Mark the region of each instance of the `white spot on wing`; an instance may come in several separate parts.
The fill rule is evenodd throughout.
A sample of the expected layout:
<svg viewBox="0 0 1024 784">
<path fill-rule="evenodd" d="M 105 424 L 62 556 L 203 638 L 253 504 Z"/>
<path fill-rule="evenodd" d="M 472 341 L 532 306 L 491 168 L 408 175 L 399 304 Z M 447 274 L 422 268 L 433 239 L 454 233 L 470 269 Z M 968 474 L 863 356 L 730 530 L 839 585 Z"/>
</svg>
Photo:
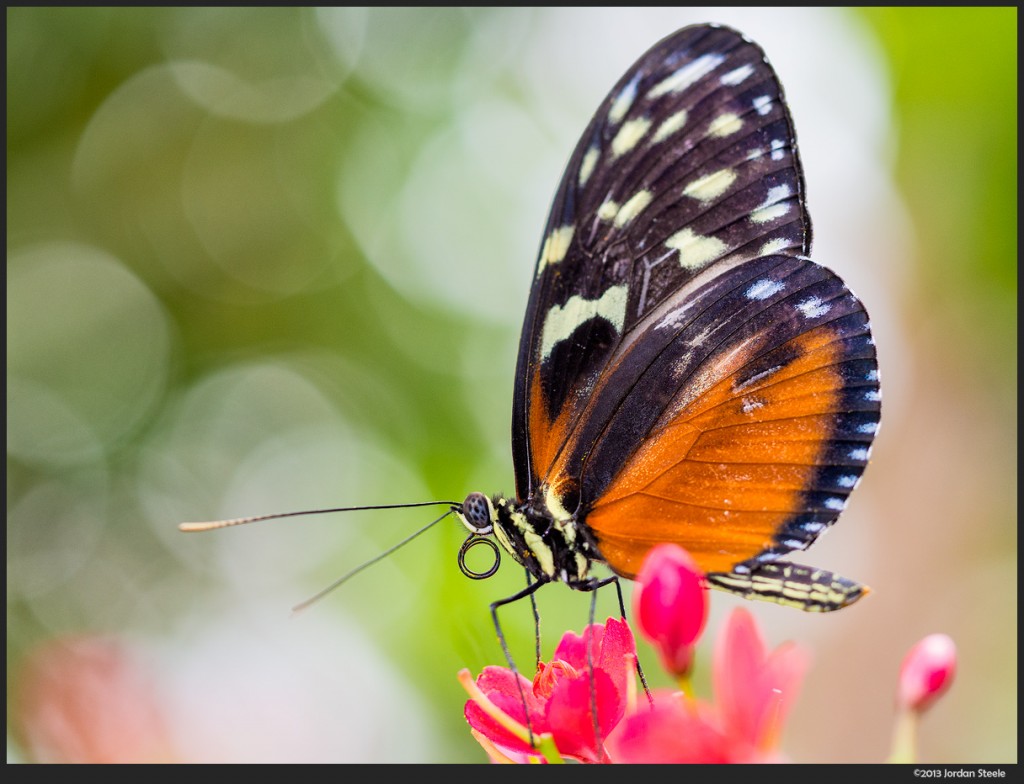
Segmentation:
<svg viewBox="0 0 1024 784">
<path fill-rule="evenodd" d="M 589 300 L 577 295 L 572 296 L 564 305 L 555 305 L 547 313 L 544 320 L 541 345 L 541 358 L 546 359 L 555 345 L 570 336 L 577 327 L 595 317 L 600 317 L 610 322 L 617 331 L 621 332 L 625 317 L 627 294 L 627 285 L 609 287 L 597 300 Z"/>
<path fill-rule="evenodd" d="M 734 86 L 744 82 L 755 70 L 751 64 L 746 64 L 725 74 L 720 78 L 720 82 L 725 85 Z"/>
<path fill-rule="evenodd" d="M 838 485 L 845 488 L 853 488 L 857 483 L 858 477 L 854 475 L 845 475 L 838 477 L 837 482 Z"/>
<path fill-rule="evenodd" d="M 874 422 L 867 422 L 862 424 L 857 427 L 857 432 L 864 434 L 868 434 L 872 435 L 876 433 L 878 429 L 878 423 Z"/>
<path fill-rule="evenodd" d="M 739 391 L 755 384 L 782 369 L 781 365 L 775 366 L 752 376 L 740 384 L 733 387 L 735 391 Z"/>
<path fill-rule="evenodd" d="M 752 103 L 753 107 L 758 113 L 758 114 L 763 116 L 767 114 L 772 110 L 773 104 L 771 98 L 765 94 L 764 96 L 760 96 L 754 99 Z"/>
<path fill-rule="evenodd" d="M 746 292 L 745 296 L 749 299 L 764 300 L 770 297 L 784 288 L 784 284 L 778 281 L 775 281 L 768 278 L 764 278 L 752 284 Z"/>
<path fill-rule="evenodd" d="M 831 510 L 840 511 L 844 509 L 845 505 L 845 501 L 843 498 L 835 497 L 828 497 L 824 503 L 825 507 Z"/>
<path fill-rule="evenodd" d="M 858 461 L 867 461 L 869 455 L 869 451 L 867 448 L 859 447 L 851 450 L 848 454 L 850 459 Z"/>
<path fill-rule="evenodd" d="M 814 295 L 796 305 L 796 309 L 806 318 L 816 318 L 824 315 L 831 310 L 831 304 L 825 303 L 819 298 Z"/>
<path fill-rule="evenodd" d="M 879 390 L 874 389 L 870 390 L 864 394 L 864 400 L 871 402 L 878 402 L 882 399 Z"/>
<path fill-rule="evenodd" d="M 744 413 L 750 413 L 755 410 L 763 407 L 765 404 L 764 402 L 755 398 L 744 398 L 742 403 L 741 410 Z"/>
<path fill-rule="evenodd" d="M 665 243 L 666 247 L 679 252 L 679 262 L 682 267 L 689 269 L 698 269 L 723 256 L 727 249 L 726 244 L 717 238 L 698 235 L 689 228 L 685 228 L 668 238 Z"/>
<path fill-rule="evenodd" d="M 677 93 L 686 89 L 701 79 L 715 69 L 725 59 L 723 55 L 707 53 L 680 68 L 649 91 L 647 97 L 653 99 L 669 93 Z"/>
<path fill-rule="evenodd" d="M 634 101 L 636 94 L 636 88 L 639 78 L 639 74 L 635 79 L 625 86 L 616 98 L 611 107 L 608 116 L 609 120 L 612 124 L 616 124 L 623 119 Z"/>
<path fill-rule="evenodd" d="M 683 195 L 691 197 L 703 202 L 710 202 L 724 194 L 736 179 L 737 175 L 734 170 L 726 168 L 711 173 L 689 183 L 683 190 Z"/>
</svg>

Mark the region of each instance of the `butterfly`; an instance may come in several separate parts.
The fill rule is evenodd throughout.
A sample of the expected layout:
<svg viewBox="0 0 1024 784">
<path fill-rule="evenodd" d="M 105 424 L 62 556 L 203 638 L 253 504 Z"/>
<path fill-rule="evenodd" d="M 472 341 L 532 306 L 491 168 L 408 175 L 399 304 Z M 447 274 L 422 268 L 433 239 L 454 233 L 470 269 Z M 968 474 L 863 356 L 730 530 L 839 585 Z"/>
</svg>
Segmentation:
<svg viewBox="0 0 1024 784">
<path fill-rule="evenodd" d="M 836 274 L 810 259 L 811 226 L 793 122 L 778 78 L 759 45 L 724 25 L 703 24 L 681 28 L 652 47 L 619 80 L 602 102 L 568 161 L 544 231 L 521 335 L 514 385 L 512 429 L 515 498 L 473 492 L 452 509 L 470 533 L 459 559 L 465 573 L 477 577 L 462 560 L 469 547 L 494 540 L 528 571 L 527 588 L 495 606 L 530 595 L 542 584 L 559 581 L 579 590 L 593 590 L 613 579 L 635 577 L 647 552 L 658 543 L 675 542 L 689 551 L 714 588 L 811 611 L 832 611 L 848 606 L 866 593 L 864 585 L 824 570 L 790 563 L 788 554 L 806 549 L 837 520 L 865 468 L 880 419 L 880 388 L 875 346 L 865 308 Z M 614 576 L 606 580 L 594 576 L 596 563 L 607 564 Z"/>
<path fill-rule="evenodd" d="M 866 586 L 828 571 L 790 563 L 788 553 L 805 550 L 837 520 L 868 462 L 880 418 L 880 385 L 875 347 L 865 309 L 836 274 L 810 259 L 811 227 L 793 123 L 778 78 L 761 48 L 737 31 L 714 23 L 681 28 L 652 47 L 623 75 L 601 104 L 572 153 L 555 196 L 540 248 L 521 335 L 513 395 L 512 442 L 516 497 L 471 492 L 462 503 L 430 502 L 288 513 L 181 525 L 183 531 L 201 531 L 292 515 L 442 504 L 451 507 L 442 517 L 343 577 L 297 608 L 302 608 L 454 512 L 470 533 L 459 552 L 459 567 L 471 578 L 486 578 L 496 573 L 503 549 L 527 570 L 527 588 L 490 606 L 504 648 L 496 609 L 555 581 L 586 592 L 636 575 L 648 550 L 665 541 L 685 547 L 715 589 L 811 611 L 834 611 L 863 597 Z M 467 552 L 485 543 L 496 557 L 490 567 L 479 572 L 467 566 Z M 595 565 L 606 564 L 613 576 L 597 577 Z"/>
</svg>

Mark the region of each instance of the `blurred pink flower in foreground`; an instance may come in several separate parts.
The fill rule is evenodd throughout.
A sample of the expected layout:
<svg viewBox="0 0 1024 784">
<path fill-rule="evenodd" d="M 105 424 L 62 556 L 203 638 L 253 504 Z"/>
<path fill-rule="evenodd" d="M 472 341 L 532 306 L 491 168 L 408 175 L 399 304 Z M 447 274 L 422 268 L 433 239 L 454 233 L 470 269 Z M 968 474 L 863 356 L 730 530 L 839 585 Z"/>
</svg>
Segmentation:
<svg viewBox="0 0 1024 784">
<path fill-rule="evenodd" d="M 661 544 L 652 549 L 644 561 L 636 580 L 636 587 L 633 597 L 633 613 L 641 633 L 657 650 L 664 668 L 678 679 L 686 678 L 692 667 L 696 643 L 703 631 L 708 615 L 707 589 L 702 575 L 690 555 L 680 546 L 673 544 Z M 685 682 L 680 684 L 686 690 Z"/>
<path fill-rule="evenodd" d="M 911 763 L 916 761 L 917 731 L 919 717 L 950 687 L 956 670 L 957 658 L 955 643 L 946 634 L 932 634 L 923 638 L 911 648 L 905 656 L 899 672 L 896 700 L 897 713 L 889 762 Z"/>
<path fill-rule="evenodd" d="M 169 738 L 166 719 L 160 708 L 153 681 L 130 649 L 117 640 L 95 637 L 72 637 L 53 639 L 32 652 L 18 678 L 12 722 L 31 761 L 46 763 L 159 763 L 175 761 L 177 755 Z"/>
</svg>

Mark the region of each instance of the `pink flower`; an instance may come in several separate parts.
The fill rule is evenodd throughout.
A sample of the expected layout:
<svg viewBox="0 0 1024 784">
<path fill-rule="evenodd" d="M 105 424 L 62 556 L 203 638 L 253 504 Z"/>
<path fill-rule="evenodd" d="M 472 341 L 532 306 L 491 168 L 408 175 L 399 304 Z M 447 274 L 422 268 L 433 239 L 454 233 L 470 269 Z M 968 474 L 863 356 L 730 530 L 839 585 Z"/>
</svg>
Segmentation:
<svg viewBox="0 0 1024 784">
<path fill-rule="evenodd" d="M 684 549 L 674 544 L 659 544 L 648 553 L 639 572 L 633 601 L 634 613 L 641 633 L 656 649 L 666 670 L 677 678 L 685 677 L 692 667 L 695 647 L 706 623 L 708 612 L 707 590 L 701 573 L 693 560 Z"/>
<path fill-rule="evenodd" d="M 785 643 L 769 652 L 753 617 L 746 609 L 737 607 L 733 610 L 717 638 L 713 656 L 713 690 L 723 729 L 733 743 L 748 746 L 752 757 L 759 757 L 766 761 L 775 753 L 784 721 L 796 698 L 809 661 L 809 655 L 794 643 Z"/>
<path fill-rule="evenodd" d="M 955 674 L 957 659 L 955 642 L 946 634 L 932 634 L 922 639 L 909 650 L 902 663 L 899 675 L 897 701 L 899 708 L 914 710 L 920 712 L 925 710 L 949 688 Z"/>
<path fill-rule="evenodd" d="M 152 677 L 131 649 L 119 640 L 94 637 L 69 637 L 49 641 L 31 653 L 18 679 L 16 706 L 13 717 L 27 755 L 35 761 L 45 763 L 158 763 L 178 760 Z"/>
<path fill-rule="evenodd" d="M 540 757 L 538 749 L 530 745 L 527 718 L 535 741 L 549 735 L 560 755 L 584 762 L 608 761 L 603 743 L 624 715 L 629 691 L 632 687 L 635 662 L 635 642 L 626 621 L 611 618 L 604 624 L 589 626 L 582 637 L 570 631 L 563 636 L 550 662 L 540 664 L 533 683 L 503 667 L 487 666 L 473 684 L 466 671 L 459 676 L 471 697 L 465 707 L 465 718 L 481 743 L 513 761 Z M 591 697 L 596 701 L 600 738 L 595 736 Z M 589 642 L 594 668 L 591 677 L 587 661 L 587 649 L 584 639 Z"/>
<path fill-rule="evenodd" d="M 889 762 L 910 764 L 917 761 L 917 735 L 919 718 L 951 685 L 957 665 L 956 648 L 952 639 L 944 634 L 932 634 L 919 641 L 906 654 L 900 668 L 896 699 L 897 713 L 893 733 L 893 742 Z"/>
<path fill-rule="evenodd" d="M 656 695 L 654 709 L 642 703 L 619 726 L 608 741 L 609 753 L 615 762 L 640 763 L 688 762 L 693 763 L 735 763 L 780 761 L 777 744 L 784 719 L 797 694 L 807 662 L 807 654 L 789 642 L 771 651 L 767 651 L 753 617 L 745 609 L 737 608 L 729 615 L 716 640 L 712 676 L 716 701 L 709 705 L 680 693 Z"/>
<path fill-rule="evenodd" d="M 612 734 L 607 744 L 611 759 L 618 763 L 649 764 L 689 763 L 710 764 L 744 761 L 743 757 L 737 757 L 730 741 L 720 728 L 717 714 L 712 707 L 704 703 L 686 698 L 683 693 L 655 692 L 653 707 L 642 701 L 634 712 L 630 713 Z"/>
</svg>

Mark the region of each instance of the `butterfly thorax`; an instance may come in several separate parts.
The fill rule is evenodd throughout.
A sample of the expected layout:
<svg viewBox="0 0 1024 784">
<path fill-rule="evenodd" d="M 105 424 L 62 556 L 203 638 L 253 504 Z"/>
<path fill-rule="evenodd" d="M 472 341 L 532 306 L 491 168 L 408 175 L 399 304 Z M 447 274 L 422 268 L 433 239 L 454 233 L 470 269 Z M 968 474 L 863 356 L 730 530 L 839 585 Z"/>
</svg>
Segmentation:
<svg viewBox="0 0 1024 784">
<path fill-rule="evenodd" d="M 481 493 L 471 493 L 456 514 L 472 533 L 482 536 L 493 534 L 498 543 L 539 582 L 561 581 L 573 587 L 588 583 L 591 564 L 600 557 L 592 539 L 563 509 L 552 510 L 541 493 L 520 502 L 497 495 L 490 498 Z"/>
</svg>

